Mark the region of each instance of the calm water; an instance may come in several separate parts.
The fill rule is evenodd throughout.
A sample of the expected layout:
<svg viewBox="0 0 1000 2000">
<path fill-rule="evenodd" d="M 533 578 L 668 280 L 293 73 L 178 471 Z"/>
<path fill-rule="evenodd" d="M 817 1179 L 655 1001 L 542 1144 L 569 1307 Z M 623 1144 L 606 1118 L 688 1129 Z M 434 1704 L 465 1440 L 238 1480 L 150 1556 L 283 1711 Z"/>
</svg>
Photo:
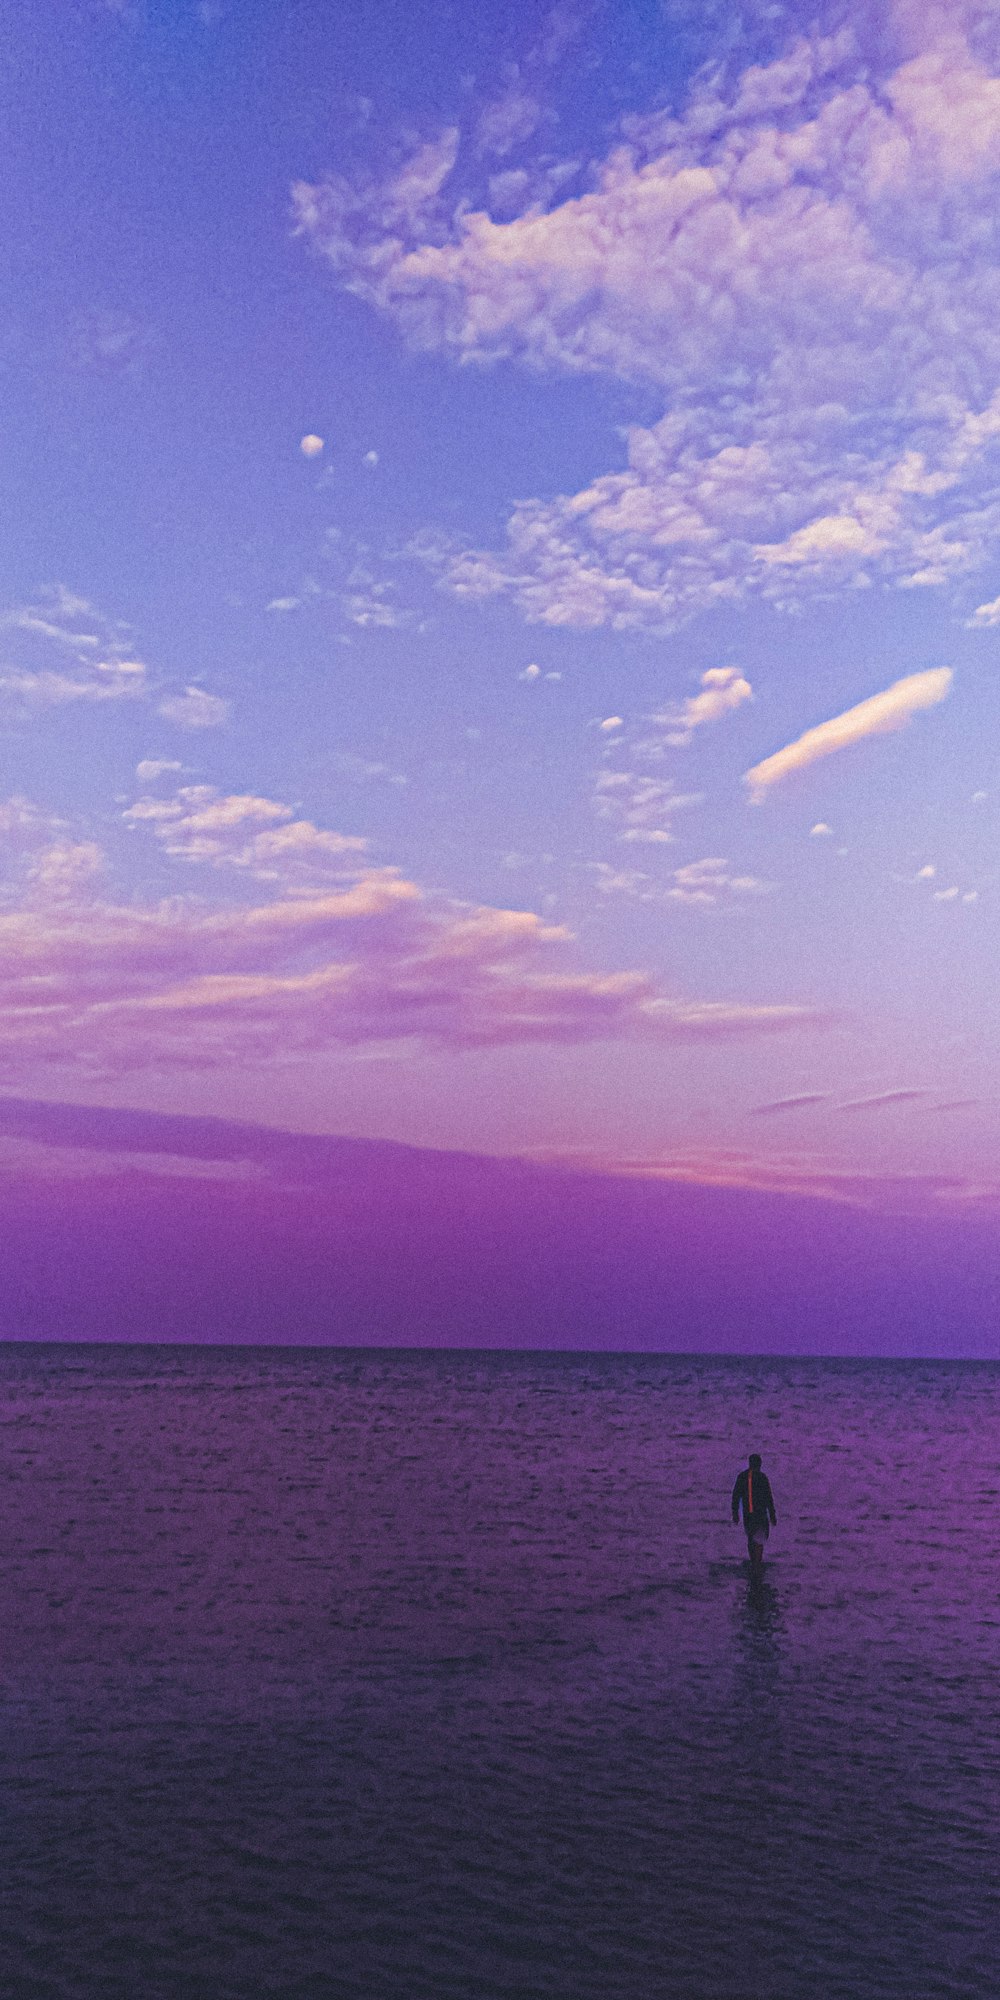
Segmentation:
<svg viewBox="0 0 1000 2000">
<path fill-rule="evenodd" d="M 1000 1477 L 1000 1366 L 694 1361 L 670 1358 L 0 1347 L 2 1993 L 14 2000 L 306 2000 L 492 2000 L 519 1994 L 574 2000 L 803 2000 L 803 1996 L 994 1996 L 1000 1989 Z M 763 1584 L 751 1586 L 728 1500 L 736 1470 L 756 1446 L 772 1478 L 779 1515 Z"/>
</svg>

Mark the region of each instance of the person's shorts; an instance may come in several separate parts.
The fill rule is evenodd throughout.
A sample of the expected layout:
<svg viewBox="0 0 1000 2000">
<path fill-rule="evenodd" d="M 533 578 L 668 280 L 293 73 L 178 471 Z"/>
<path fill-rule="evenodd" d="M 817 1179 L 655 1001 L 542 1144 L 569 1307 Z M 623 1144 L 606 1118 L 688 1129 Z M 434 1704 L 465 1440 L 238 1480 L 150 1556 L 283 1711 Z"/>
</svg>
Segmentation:
<svg viewBox="0 0 1000 2000">
<path fill-rule="evenodd" d="M 765 1516 L 761 1517 L 755 1516 L 746 1525 L 746 1529 L 748 1542 L 756 1542 L 762 1545 L 769 1537 L 769 1519 Z"/>
</svg>

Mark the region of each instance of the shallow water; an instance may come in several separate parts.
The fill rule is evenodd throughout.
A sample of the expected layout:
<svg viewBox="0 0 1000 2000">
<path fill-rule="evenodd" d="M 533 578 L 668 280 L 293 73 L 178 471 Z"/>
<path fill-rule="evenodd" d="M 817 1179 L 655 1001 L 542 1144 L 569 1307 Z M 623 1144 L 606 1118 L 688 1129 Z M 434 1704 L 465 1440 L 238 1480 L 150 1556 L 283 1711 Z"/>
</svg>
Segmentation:
<svg viewBox="0 0 1000 2000">
<path fill-rule="evenodd" d="M 557 2000 L 773 2000 L 994 1996 L 1000 1989 L 1000 1751 L 998 1745 L 1000 1367 L 984 1364 L 745 1361 L 649 1357 L 0 1346 L 2 1991 L 23 2000 L 422 2000 L 557 1996 Z M 763 1582 L 751 1584 L 728 1496 L 751 1448 L 761 1449 L 779 1508 Z"/>
</svg>

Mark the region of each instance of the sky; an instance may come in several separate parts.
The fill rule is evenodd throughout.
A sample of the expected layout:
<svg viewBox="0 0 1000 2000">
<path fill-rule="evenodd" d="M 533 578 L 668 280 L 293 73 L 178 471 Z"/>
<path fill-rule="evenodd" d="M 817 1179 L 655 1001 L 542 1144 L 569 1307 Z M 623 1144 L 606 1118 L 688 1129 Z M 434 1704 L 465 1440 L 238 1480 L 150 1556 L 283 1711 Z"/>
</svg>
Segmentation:
<svg viewBox="0 0 1000 2000">
<path fill-rule="evenodd" d="M 10 0 L 5 20 L 0 661 L 0 1091 L 19 1100 L 224 1120 L 863 1204 L 868 1210 L 978 1214 L 996 1207 L 1000 770 L 1000 15 L 962 0 L 809 6 L 657 0 L 448 5 L 439 0 Z"/>
</svg>

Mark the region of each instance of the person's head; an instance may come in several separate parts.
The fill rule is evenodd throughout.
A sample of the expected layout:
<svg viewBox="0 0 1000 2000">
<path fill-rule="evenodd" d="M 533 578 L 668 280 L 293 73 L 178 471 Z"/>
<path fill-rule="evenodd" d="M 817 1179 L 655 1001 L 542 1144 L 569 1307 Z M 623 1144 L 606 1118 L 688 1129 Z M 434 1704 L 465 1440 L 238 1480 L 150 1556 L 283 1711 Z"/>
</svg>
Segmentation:
<svg viewBox="0 0 1000 2000">
<path fill-rule="evenodd" d="M 760 1471 L 762 1462 L 761 1455 L 757 1453 L 754 1453 L 749 1455 L 749 1466 L 752 1471 Z"/>
</svg>

